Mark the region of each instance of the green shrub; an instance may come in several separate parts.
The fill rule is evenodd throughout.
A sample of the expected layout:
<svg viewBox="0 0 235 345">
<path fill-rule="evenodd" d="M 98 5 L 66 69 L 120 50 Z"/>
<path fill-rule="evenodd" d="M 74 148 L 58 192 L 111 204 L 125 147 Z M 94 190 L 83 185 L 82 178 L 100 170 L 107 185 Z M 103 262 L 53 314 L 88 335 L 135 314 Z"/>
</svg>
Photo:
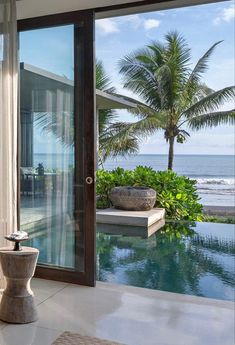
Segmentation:
<svg viewBox="0 0 235 345">
<path fill-rule="evenodd" d="M 110 207 L 110 204 L 109 199 L 108 199 L 104 197 L 99 197 L 96 201 L 96 207 L 99 209 L 104 209 Z"/>
<path fill-rule="evenodd" d="M 196 225 L 195 222 L 181 221 L 183 222 L 173 221 L 168 221 L 170 222 L 166 222 L 165 226 L 157 232 L 157 243 L 161 242 L 162 243 L 177 240 L 175 241 L 180 240 L 184 238 L 188 238 L 193 236 L 196 234 L 195 233 L 194 229 Z"/>
<path fill-rule="evenodd" d="M 205 222 L 218 223 L 235 224 L 235 217 L 231 216 L 230 217 L 228 216 L 216 216 L 204 214 L 202 217 L 202 221 Z"/>
<path fill-rule="evenodd" d="M 196 188 L 196 181 L 190 179 L 184 176 L 179 176 L 174 172 L 169 170 L 167 171 L 159 171 L 157 172 L 150 167 L 137 166 L 135 170 L 131 171 L 118 168 L 112 171 L 101 170 L 97 171 L 97 194 L 100 200 L 97 205 L 98 208 L 101 205 L 111 206 L 111 203 L 109 199 L 109 194 L 112 188 L 116 186 L 144 186 L 152 188 L 157 191 L 157 198 L 155 207 L 161 207 L 166 209 L 166 215 L 168 219 L 198 221 L 202 220 L 202 206 L 199 202 L 199 197 Z"/>
</svg>

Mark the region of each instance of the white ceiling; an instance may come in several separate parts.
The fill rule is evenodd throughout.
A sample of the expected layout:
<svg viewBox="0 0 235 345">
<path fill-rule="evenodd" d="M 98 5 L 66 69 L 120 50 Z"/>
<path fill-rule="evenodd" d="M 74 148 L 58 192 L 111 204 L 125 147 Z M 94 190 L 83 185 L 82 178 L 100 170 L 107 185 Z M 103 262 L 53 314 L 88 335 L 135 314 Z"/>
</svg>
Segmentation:
<svg viewBox="0 0 235 345">
<path fill-rule="evenodd" d="M 20 19 L 41 16 L 51 14 L 67 12 L 92 8 L 102 7 L 114 5 L 121 4 L 129 3 L 137 1 L 144 1 L 142 0 L 22 0 L 17 2 L 17 15 L 18 19 Z"/>
</svg>

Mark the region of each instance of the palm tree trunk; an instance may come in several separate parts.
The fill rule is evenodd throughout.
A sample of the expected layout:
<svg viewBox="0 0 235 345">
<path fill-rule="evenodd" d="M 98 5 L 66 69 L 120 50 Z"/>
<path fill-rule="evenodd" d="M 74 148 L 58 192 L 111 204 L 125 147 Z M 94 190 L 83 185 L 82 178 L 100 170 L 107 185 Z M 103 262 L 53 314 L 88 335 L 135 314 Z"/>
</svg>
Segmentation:
<svg viewBox="0 0 235 345">
<path fill-rule="evenodd" d="M 174 137 L 170 137 L 169 140 L 169 147 L 168 162 L 168 170 L 172 170 L 173 169 L 173 165 L 174 149 L 174 139 L 175 139 Z"/>
</svg>

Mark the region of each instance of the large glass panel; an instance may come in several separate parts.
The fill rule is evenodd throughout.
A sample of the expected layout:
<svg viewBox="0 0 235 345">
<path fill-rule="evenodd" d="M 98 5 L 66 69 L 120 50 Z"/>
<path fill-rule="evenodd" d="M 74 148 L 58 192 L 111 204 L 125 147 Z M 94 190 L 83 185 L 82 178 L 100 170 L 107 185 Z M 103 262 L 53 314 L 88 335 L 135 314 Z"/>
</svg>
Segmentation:
<svg viewBox="0 0 235 345">
<path fill-rule="evenodd" d="M 37 247 L 40 251 L 39 263 L 47 265 L 71 269 L 78 268 L 82 272 L 84 268 L 83 250 L 84 246 L 82 233 L 76 235 L 80 242 L 76 244 L 82 253 L 75 265 L 75 230 L 82 231 L 74 217 L 75 212 L 74 199 L 74 174 L 75 170 L 74 147 L 74 25 L 28 31 L 20 33 L 20 69 L 21 107 L 20 111 L 21 119 L 21 152 L 20 156 L 21 165 L 20 169 L 21 219 L 21 228 L 29 233 L 30 237 L 29 245 Z"/>
</svg>

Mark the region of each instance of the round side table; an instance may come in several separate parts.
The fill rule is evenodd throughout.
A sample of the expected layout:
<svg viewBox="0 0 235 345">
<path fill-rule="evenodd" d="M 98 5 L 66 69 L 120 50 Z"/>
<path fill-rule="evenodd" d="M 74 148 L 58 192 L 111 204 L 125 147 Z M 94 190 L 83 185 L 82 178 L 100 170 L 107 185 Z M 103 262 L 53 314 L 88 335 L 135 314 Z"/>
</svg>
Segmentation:
<svg viewBox="0 0 235 345">
<path fill-rule="evenodd" d="M 30 281 L 34 274 L 39 252 L 37 249 L 23 246 L 21 251 L 13 251 L 11 247 L 6 247 L 4 248 L 0 248 L 0 262 L 4 276 L 5 276 L 7 285 L 3 293 L 0 305 L 0 320 L 10 323 L 29 323 L 37 320 L 38 317 L 36 307 L 34 301 L 34 296 L 30 286 Z"/>
</svg>

